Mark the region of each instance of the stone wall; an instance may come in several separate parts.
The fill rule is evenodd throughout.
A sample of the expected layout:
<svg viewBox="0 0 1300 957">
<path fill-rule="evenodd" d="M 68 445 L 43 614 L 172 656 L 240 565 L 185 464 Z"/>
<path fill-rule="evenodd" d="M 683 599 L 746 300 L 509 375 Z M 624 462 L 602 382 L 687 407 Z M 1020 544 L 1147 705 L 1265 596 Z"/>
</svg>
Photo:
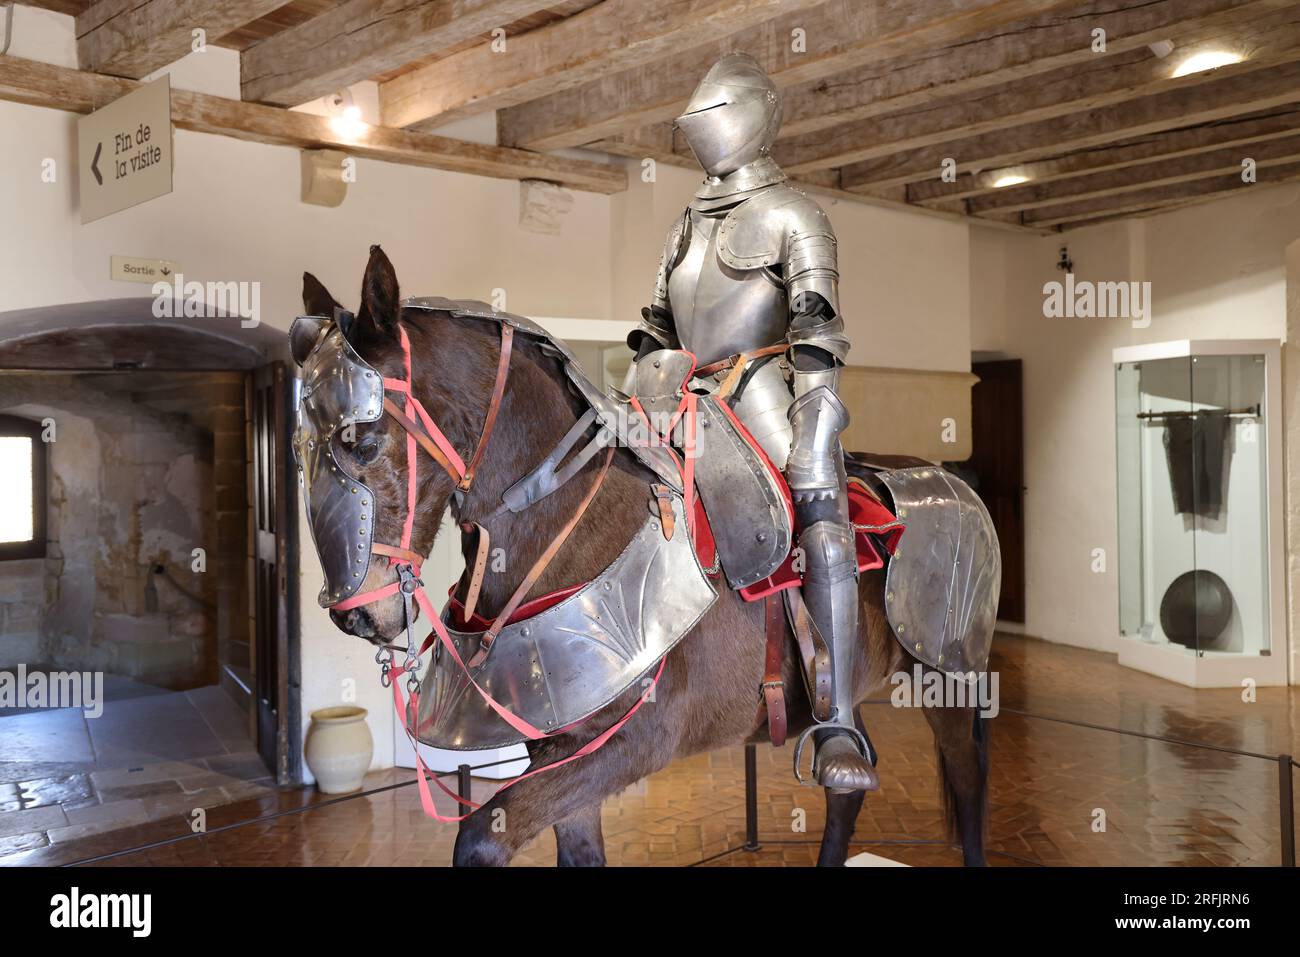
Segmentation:
<svg viewBox="0 0 1300 957">
<path fill-rule="evenodd" d="M 174 689 L 211 684 L 217 681 L 218 584 L 232 551 L 237 563 L 246 548 L 242 534 L 223 544 L 218 527 L 211 409 L 193 374 L 125 373 L 118 375 L 43 374 L 8 378 L 0 387 L 0 410 L 34 419 L 53 418 L 57 431 L 49 449 L 49 545 L 46 559 L 0 563 L 0 668 L 24 663 L 63 669 L 99 670 Z M 205 549 L 206 570 L 194 570 L 195 548 Z M 243 568 L 226 568 L 225 576 L 242 575 Z"/>
</svg>

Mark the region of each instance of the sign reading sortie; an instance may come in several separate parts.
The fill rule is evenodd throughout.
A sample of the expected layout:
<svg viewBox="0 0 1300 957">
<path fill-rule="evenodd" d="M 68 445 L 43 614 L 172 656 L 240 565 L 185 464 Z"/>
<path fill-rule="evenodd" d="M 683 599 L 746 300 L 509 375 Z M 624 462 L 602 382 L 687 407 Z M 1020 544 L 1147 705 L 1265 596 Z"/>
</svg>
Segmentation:
<svg viewBox="0 0 1300 957">
<path fill-rule="evenodd" d="M 170 99 L 170 76 L 164 76 L 78 120 L 78 153 L 82 223 L 89 223 L 172 191 L 173 153 Z"/>
</svg>

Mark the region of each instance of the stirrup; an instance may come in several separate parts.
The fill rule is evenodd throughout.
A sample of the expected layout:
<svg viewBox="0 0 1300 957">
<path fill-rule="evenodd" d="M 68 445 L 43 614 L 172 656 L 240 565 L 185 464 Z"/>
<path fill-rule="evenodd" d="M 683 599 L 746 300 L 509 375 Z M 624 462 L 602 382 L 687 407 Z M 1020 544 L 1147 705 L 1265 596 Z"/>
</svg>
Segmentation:
<svg viewBox="0 0 1300 957">
<path fill-rule="evenodd" d="M 794 773 L 798 782 L 803 785 L 816 786 L 817 781 L 808 781 L 802 776 L 800 767 L 802 751 L 808 737 L 818 731 L 833 731 L 837 733 L 853 735 L 857 740 L 865 760 L 874 767 L 873 750 L 865 735 L 854 725 L 845 725 L 830 721 L 815 723 L 804 730 L 799 736 L 795 743 L 793 759 L 794 763 Z"/>
</svg>

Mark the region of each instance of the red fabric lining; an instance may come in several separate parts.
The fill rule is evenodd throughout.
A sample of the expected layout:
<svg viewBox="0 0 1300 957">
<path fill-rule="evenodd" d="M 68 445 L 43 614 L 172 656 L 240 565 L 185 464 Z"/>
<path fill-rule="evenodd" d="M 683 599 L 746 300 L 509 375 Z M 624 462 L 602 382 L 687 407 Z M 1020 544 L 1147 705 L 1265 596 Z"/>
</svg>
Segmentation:
<svg viewBox="0 0 1300 957">
<path fill-rule="evenodd" d="M 508 624 L 528 618 L 540 613 L 557 604 L 585 586 L 586 582 L 566 587 L 534 598 L 521 604 L 507 622 Z M 463 618 L 463 603 L 454 596 L 458 583 L 454 583 L 449 590 L 449 602 L 452 612 L 452 623 L 457 630 L 471 632 L 486 631 L 495 620 L 476 613 L 467 620 Z"/>
</svg>

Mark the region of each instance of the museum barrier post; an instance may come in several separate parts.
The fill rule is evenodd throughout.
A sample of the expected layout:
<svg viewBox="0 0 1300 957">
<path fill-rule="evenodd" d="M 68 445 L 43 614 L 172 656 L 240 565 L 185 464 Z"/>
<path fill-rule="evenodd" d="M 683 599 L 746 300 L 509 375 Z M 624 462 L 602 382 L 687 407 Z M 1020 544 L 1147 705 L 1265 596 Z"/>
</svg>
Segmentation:
<svg viewBox="0 0 1300 957">
<path fill-rule="evenodd" d="M 458 786 L 458 795 L 462 802 L 469 802 L 471 798 L 471 794 L 472 778 L 471 773 L 473 769 L 469 764 L 463 763 L 458 766 L 457 772 Z M 458 826 L 458 828 L 464 829 L 465 823 L 463 819 Z M 468 803 L 460 805 L 467 808 Z"/>
<path fill-rule="evenodd" d="M 1281 862 L 1283 867 L 1296 867 L 1296 861 L 1293 774 L 1292 768 L 1297 764 L 1289 754 L 1278 755 L 1279 773 L 1279 807 L 1281 831 Z"/>
<path fill-rule="evenodd" d="M 746 843 L 743 848 L 748 851 L 755 851 L 759 849 L 757 803 L 757 768 L 756 745 L 752 743 L 746 743 L 744 755 L 745 792 Z"/>
</svg>

